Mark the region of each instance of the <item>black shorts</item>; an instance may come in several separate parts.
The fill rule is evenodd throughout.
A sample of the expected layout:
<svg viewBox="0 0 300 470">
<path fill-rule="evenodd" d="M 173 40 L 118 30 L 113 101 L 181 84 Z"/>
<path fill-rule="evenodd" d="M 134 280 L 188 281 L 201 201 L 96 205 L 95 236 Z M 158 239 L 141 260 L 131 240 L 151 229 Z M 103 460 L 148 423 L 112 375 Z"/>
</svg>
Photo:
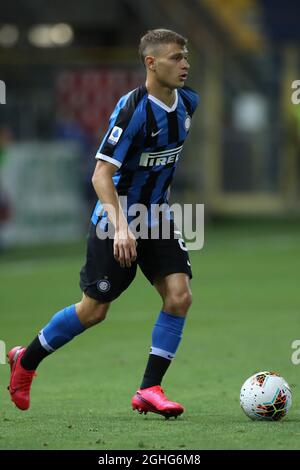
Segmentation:
<svg viewBox="0 0 300 470">
<path fill-rule="evenodd" d="M 171 235 L 170 239 L 137 239 L 137 260 L 129 267 L 122 268 L 113 255 L 113 244 L 114 240 L 110 238 L 100 239 L 96 233 L 96 226 L 91 222 L 87 240 L 87 252 L 86 263 L 82 268 L 80 272 L 80 286 L 83 292 L 90 297 L 103 302 L 109 302 L 117 298 L 131 283 L 136 275 L 137 265 L 139 266 L 145 276 L 152 284 L 158 278 L 175 273 L 185 273 L 192 279 L 192 272 L 188 252 L 182 239 L 175 238 L 174 231 L 176 229 L 173 223 L 171 225 Z"/>
</svg>

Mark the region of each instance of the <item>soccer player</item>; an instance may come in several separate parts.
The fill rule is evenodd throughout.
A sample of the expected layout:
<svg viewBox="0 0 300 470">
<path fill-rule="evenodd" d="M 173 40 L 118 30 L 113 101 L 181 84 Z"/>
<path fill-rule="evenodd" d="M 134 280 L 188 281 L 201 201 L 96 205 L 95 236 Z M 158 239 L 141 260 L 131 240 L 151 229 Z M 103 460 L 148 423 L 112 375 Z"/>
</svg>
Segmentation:
<svg viewBox="0 0 300 470">
<path fill-rule="evenodd" d="M 184 410 L 183 405 L 169 400 L 161 387 L 162 379 L 175 355 L 181 339 L 187 313 L 192 301 L 189 281 L 192 276 L 188 253 L 181 239 L 175 236 L 177 231 L 172 218 L 165 214 L 162 218 L 170 220 L 171 236 L 165 239 L 160 232 L 158 238 L 136 237 L 130 227 L 130 217 L 121 203 L 121 197 L 127 196 L 127 208 L 139 203 L 150 209 L 153 204 L 167 204 L 169 188 L 175 171 L 182 147 L 190 128 L 192 116 L 198 104 L 198 96 L 193 90 L 184 86 L 189 71 L 187 40 L 172 30 L 157 29 L 149 31 L 141 39 L 139 49 L 141 59 L 146 69 L 146 83 L 120 98 L 111 116 L 107 132 L 96 155 L 97 161 L 92 181 L 99 200 L 92 215 L 88 238 L 86 263 L 80 271 L 80 285 L 83 292 L 82 300 L 59 311 L 38 334 L 27 348 L 20 346 L 14 347 L 8 354 L 11 371 L 9 390 L 12 400 L 19 409 L 28 410 L 30 403 L 30 389 L 35 371 L 42 360 L 90 327 L 104 320 L 110 305 L 133 281 L 138 265 L 162 298 L 162 308 L 152 331 L 152 346 L 141 385 L 132 399 L 132 407 L 141 413 L 152 412 L 161 414 L 167 418 L 180 415 Z M 114 237 L 102 237 L 113 226 Z M 149 231 L 152 223 L 147 215 L 145 222 Z M 154 227 L 158 219 L 154 219 Z"/>
</svg>

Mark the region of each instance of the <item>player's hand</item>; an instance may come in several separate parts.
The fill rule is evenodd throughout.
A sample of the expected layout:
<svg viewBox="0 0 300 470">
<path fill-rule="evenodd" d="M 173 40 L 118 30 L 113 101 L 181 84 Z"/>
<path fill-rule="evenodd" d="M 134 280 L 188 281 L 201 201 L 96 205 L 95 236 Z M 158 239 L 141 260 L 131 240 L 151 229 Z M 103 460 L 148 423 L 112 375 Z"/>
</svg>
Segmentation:
<svg viewBox="0 0 300 470">
<path fill-rule="evenodd" d="M 114 257 L 120 264 L 121 268 L 127 267 L 131 267 L 132 263 L 137 259 L 137 253 L 136 248 L 137 244 L 136 240 L 132 232 L 128 229 L 116 231 L 114 241 Z"/>
</svg>

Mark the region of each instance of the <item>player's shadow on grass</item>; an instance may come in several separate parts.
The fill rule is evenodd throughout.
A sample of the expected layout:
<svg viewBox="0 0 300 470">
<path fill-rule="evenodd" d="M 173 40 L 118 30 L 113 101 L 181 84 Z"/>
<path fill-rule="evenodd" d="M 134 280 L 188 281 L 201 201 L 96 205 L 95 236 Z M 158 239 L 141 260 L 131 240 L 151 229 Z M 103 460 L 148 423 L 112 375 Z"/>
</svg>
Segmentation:
<svg viewBox="0 0 300 470">
<path fill-rule="evenodd" d="M 139 423 L 155 422 L 153 421 L 159 422 L 159 421 L 163 423 L 165 422 L 174 423 L 186 422 L 188 419 L 185 417 L 179 417 L 176 419 L 173 417 L 169 417 L 171 418 L 167 419 L 160 415 L 156 414 L 150 413 L 146 416 L 140 416 L 137 414 L 132 413 L 132 415 L 125 415 L 121 416 L 117 415 L 113 417 L 111 416 L 110 415 L 110 419 L 114 419 L 128 423 L 137 423 L 137 419 Z"/>
</svg>

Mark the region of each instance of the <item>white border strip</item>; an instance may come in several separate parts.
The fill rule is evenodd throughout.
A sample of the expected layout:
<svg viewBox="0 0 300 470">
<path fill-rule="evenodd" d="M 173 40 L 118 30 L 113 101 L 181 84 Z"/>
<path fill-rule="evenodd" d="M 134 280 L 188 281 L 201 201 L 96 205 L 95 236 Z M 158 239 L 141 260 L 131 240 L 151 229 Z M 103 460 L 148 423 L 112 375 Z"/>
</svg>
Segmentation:
<svg viewBox="0 0 300 470">
<path fill-rule="evenodd" d="M 95 158 L 99 160 L 103 160 L 113 164 L 119 168 L 121 167 L 122 163 L 115 159 L 99 152 L 98 152 L 95 157 Z"/>
<path fill-rule="evenodd" d="M 152 354 L 163 357 L 169 360 L 172 360 L 174 358 L 174 354 L 170 352 L 163 350 L 159 348 L 151 347 L 150 354 Z"/>
<path fill-rule="evenodd" d="M 53 352 L 55 351 L 47 342 L 44 336 L 43 331 L 44 330 L 40 331 L 38 335 L 40 343 L 41 343 L 42 347 L 48 351 L 49 352 Z"/>
<path fill-rule="evenodd" d="M 164 103 L 157 98 L 150 94 L 148 94 L 148 99 L 152 100 L 155 103 L 166 111 L 168 112 L 172 112 L 176 109 L 178 102 L 178 93 L 176 88 L 175 90 L 175 100 L 173 105 L 171 106 L 173 107 L 169 107 Z"/>
</svg>

